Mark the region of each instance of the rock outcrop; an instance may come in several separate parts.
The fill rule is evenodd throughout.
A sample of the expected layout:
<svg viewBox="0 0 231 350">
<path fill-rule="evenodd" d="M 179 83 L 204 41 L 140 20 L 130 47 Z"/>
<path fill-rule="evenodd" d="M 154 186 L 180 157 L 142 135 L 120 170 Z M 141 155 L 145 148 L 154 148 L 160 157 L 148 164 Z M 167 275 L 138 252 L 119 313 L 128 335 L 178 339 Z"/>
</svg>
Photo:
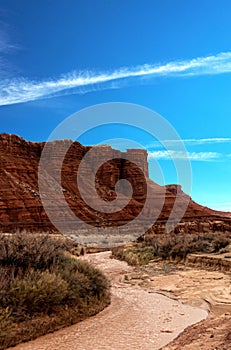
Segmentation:
<svg viewBox="0 0 231 350">
<path fill-rule="evenodd" d="M 183 349 L 192 350 L 196 349 L 213 350 L 217 349 L 222 350 L 226 350 L 230 349 L 231 333 L 231 318 L 229 314 L 227 315 L 223 315 L 219 317 L 205 320 L 193 326 L 189 327 L 172 342 L 166 346 L 161 348 L 161 350 L 179 350 Z"/>
<path fill-rule="evenodd" d="M 66 220 L 62 208 L 63 203 L 60 199 L 60 193 L 62 193 L 71 211 L 82 220 L 96 226 L 114 226 L 123 225 L 137 217 L 144 210 L 148 186 L 150 196 L 152 200 L 152 205 L 145 209 L 145 215 L 150 218 L 153 212 L 158 219 L 154 227 L 164 230 L 164 226 L 173 208 L 176 196 L 181 199 L 175 209 L 176 213 L 181 210 L 182 204 L 187 203 L 187 209 L 183 218 L 183 222 L 198 220 L 205 222 L 221 221 L 222 225 L 226 223 L 229 227 L 230 218 L 227 213 L 217 212 L 193 202 L 181 189 L 179 185 L 170 185 L 162 187 L 148 179 L 148 171 L 147 154 L 145 150 L 128 150 L 123 153 L 108 146 L 86 147 L 77 142 L 65 140 L 50 142 L 45 160 L 48 169 L 47 173 L 43 172 L 40 179 L 53 191 L 49 191 L 47 201 L 56 208 L 55 216 L 60 219 Z M 12 232 L 18 229 L 27 229 L 31 231 L 50 231 L 55 230 L 47 215 L 41 200 L 41 189 L 38 184 L 38 173 L 40 158 L 46 143 L 28 142 L 16 135 L 0 134 L 0 232 Z M 124 205 L 123 209 L 110 212 L 107 207 L 119 196 Z M 78 180 L 78 184 L 84 183 L 84 193 L 80 193 L 77 183 L 77 176 L 80 169 L 80 163 L 82 172 Z M 83 159 L 87 154 L 90 160 L 90 167 Z M 98 168 L 97 165 L 105 158 L 110 159 Z M 95 194 L 92 193 L 91 179 L 94 179 Z M 117 187 L 118 180 L 127 180 L 131 186 L 126 186 L 126 183 L 120 181 Z M 96 209 L 91 207 L 92 199 L 95 199 Z M 163 206 L 160 210 L 157 204 L 163 200 Z M 205 224 L 202 229 L 207 230 Z M 66 156 L 62 162 L 63 154 Z M 59 176 L 61 180 L 59 185 Z"/>
</svg>

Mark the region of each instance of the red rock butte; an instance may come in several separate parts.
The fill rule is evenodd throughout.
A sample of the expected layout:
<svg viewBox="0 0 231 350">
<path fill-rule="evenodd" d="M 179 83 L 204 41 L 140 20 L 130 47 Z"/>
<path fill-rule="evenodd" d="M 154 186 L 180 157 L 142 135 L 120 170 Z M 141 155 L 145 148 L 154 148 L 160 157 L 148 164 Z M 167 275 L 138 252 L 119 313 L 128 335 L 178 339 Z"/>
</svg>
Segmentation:
<svg viewBox="0 0 231 350">
<path fill-rule="evenodd" d="M 58 165 L 62 155 L 62 149 L 68 148 L 62 165 L 60 186 L 66 202 L 73 213 L 83 221 L 96 227 L 115 226 L 121 226 L 137 217 L 144 208 L 148 185 L 153 199 L 152 209 L 145 208 L 147 217 L 154 212 L 157 219 L 152 228 L 153 232 L 164 232 L 165 224 L 171 214 L 177 194 L 180 198 L 174 212 L 177 215 L 183 205 L 187 202 L 186 210 L 179 225 L 174 229 L 177 233 L 183 227 L 185 232 L 198 231 L 204 231 L 213 225 L 221 225 L 219 230 L 230 230 L 230 225 L 231 218 L 230 213 L 219 212 L 197 204 L 186 194 L 182 191 L 179 185 L 160 186 L 148 178 L 147 151 L 137 149 L 130 149 L 125 152 L 113 149 L 109 146 L 97 146 L 93 147 L 83 146 L 79 143 L 68 140 L 49 141 L 50 153 L 46 156 L 53 173 L 43 180 L 51 187 L 58 186 L 56 177 L 59 173 Z M 29 142 L 16 135 L 0 134 L 0 232 L 14 232 L 18 230 L 27 230 L 31 232 L 56 232 L 55 228 L 50 221 L 42 204 L 38 183 L 38 173 L 40 158 L 46 142 Z M 107 156 L 109 160 L 99 167 L 96 173 L 95 180 L 96 191 L 105 204 L 105 209 L 117 196 L 116 190 L 120 192 L 126 204 L 122 210 L 110 213 L 104 211 L 104 203 L 100 211 L 94 209 L 87 205 L 80 194 L 77 182 L 77 175 L 79 166 L 84 156 L 89 152 L 92 167 L 99 162 L 101 158 Z M 54 204 L 56 218 L 66 220 L 56 191 L 52 191 L 49 201 Z M 126 187 L 120 186 L 116 187 L 116 182 L 124 178 L 130 182 L 133 192 L 131 198 Z M 91 194 L 88 186 L 89 170 L 86 166 L 85 183 L 85 196 L 91 200 Z M 164 192 L 164 203 L 160 210 L 156 204 Z M 89 151 L 94 149 L 92 156 Z M 190 228 L 193 222 L 194 228 Z"/>
</svg>

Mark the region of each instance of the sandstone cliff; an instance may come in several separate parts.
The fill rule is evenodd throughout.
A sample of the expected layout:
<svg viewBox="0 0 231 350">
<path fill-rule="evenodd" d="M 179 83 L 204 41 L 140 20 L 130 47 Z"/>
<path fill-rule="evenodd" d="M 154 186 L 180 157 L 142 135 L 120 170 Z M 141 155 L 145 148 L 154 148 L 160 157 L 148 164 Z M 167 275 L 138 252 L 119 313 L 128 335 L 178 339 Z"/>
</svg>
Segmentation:
<svg viewBox="0 0 231 350">
<path fill-rule="evenodd" d="M 220 220 L 229 222 L 229 216 L 225 213 L 217 212 L 193 202 L 181 189 L 179 185 L 170 185 L 162 187 L 150 180 L 145 180 L 148 176 L 147 152 L 143 150 L 129 150 L 123 153 L 108 146 L 97 146 L 91 160 L 92 167 L 107 154 L 109 160 L 94 173 L 94 169 L 82 168 L 83 172 L 80 182 L 84 179 L 84 198 L 91 202 L 92 198 L 91 187 L 87 179 L 94 175 L 95 187 L 98 194 L 104 201 L 100 209 L 94 209 L 84 201 L 77 185 L 77 174 L 82 159 L 90 151 L 93 147 L 86 147 L 77 142 L 72 143 L 66 139 L 49 143 L 50 149 L 55 151 L 48 154 L 46 161 L 52 171 L 44 176 L 44 183 L 53 190 L 48 202 L 56 208 L 60 198 L 56 195 L 54 189 L 57 185 L 57 193 L 61 190 L 72 212 L 81 219 L 95 226 L 113 226 L 122 225 L 136 218 L 144 208 L 148 185 L 153 204 L 149 208 L 145 208 L 147 217 L 154 214 L 158 219 L 154 229 L 162 229 L 172 210 L 177 193 L 181 201 L 175 209 L 176 215 L 183 203 L 188 203 L 187 209 L 184 215 L 183 221 L 202 220 Z M 0 231 L 7 232 L 12 232 L 18 229 L 26 229 L 34 231 L 56 231 L 50 222 L 42 205 L 38 183 L 38 170 L 40 158 L 46 143 L 27 142 L 17 135 L 0 134 Z M 125 204 L 124 208 L 115 212 L 107 212 L 108 205 L 117 197 L 118 192 Z M 61 179 L 61 189 L 57 183 L 59 175 L 58 166 L 59 162 L 62 157 L 62 152 L 68 145 L 68 149 L 62 164 Z M 129 193 L 129 188 L 122 185 L 116 187 L 117 180 L 125 179 L 129 181 L 133 191 Z M 60 202 L 60 211 L 56 213 L 57 218 L 67 220 L 63 213 Z M 158 204 L 160 199 L 164 199 L 163 208 L 159 211 Z"/>
</svg>

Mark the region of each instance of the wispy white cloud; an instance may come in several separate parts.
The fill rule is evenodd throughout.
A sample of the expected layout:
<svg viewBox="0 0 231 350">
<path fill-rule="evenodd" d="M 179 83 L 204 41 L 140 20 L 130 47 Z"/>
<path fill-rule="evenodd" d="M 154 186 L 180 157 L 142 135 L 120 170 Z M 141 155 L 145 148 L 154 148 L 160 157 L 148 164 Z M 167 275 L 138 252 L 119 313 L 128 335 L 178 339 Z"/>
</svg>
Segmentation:
<svg viewBox="0 0 231 350">
<path fill-rule="evenodd" d="M 181 144 L 182 144 L 182 142 L 187 146 L 207 145 L 208 144 L 218 144 L 231 143 L 231 138 L 225 137 L 216 137 L 212 138 L 208 138 L 192 139 L 170 140 L 162 140 L 162 142 L 156 141 L 153 142 L 145 146 L 150 150 L 153 149 L 160 148 L 160 147 L 162 144 L 163 143 L 165 146 L 166 147 L 176 147 Z"/>
<path fill-rule="evenodd" d="M 150 159 L 165 160 L 178 159 L 182 160 L 187 159 L 191 161 L 212 161 L 221 159 L 224 156 L 220 153 L 214 152 L 188 152 L 169 150 L 158 150 L 160 151 L 156 151 L 148 152 L 148 158 Z"/>
<path fill-rule="evenodd" d="M 40 81 L 33 81 L 26 79 L 21 79 L 5 80 L 0 83 L 0 105 L 6 105 L 31 101 L 42 98 L 47 98 L 59 94 L 72 93 L 70 94 L 83 93 L 93 90 L 98 83 L 98 89 L 109 88 L 115 87 L 115 82 L 117 88 L 124 84 L 125 80 L 128 84 L 131 80 L 143 78 L 151 78 L 159 76 L 167 77 L 172 76 L 180 77 L 183 76 L 191 76 L 211 74 L 231 73 L 231 52 L 224 52 L 218 54 L 205 57 L 200 57 L 189 60 L 175 61 L 164 64 L 145 64 L 141 66 L 121 68 L 110 72 L 94 73 L 96 72 L 84 72 L 80 73 L 76 72 L 56 78 Z"/>
<path fill-rule="evenodd" d="M 16 45 L 12 43 L 8 34 L 7 26 L 4 22 L 0 20 L 0 78 L 1 80 L 11 75 L 10 71 L 13 70 L 11 64 L 7 58 L 7 55 L 13 52 L 14 51 L 19 49 L 19 46 Z M 0 14 L 1 16 L 1 12 L 0 10 Z"/>
<path fill-rule="evenodd" d="M 0 75 L 2 76 L 5 70 L 6 66 L 6 61 L 4 57 L 4 55 L 7 51 L 8 53 L 8 45 L 4 34 L 0 29 Z"/>
</svg>

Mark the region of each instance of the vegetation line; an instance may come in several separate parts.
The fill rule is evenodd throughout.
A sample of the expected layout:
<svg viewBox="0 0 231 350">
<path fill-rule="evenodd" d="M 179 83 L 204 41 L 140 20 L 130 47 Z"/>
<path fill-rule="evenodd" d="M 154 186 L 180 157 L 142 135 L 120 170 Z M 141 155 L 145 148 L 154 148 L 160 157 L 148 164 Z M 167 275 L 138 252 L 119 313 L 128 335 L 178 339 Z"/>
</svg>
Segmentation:
<svg viewBox="0 0 231 350">
<path fill-rule="evenodd" d="M 112 249 L 112 257 L 122 260 L 124 260 L 131 265 L 144 265 L 155 259 L 162 259 L 164 260 L 169 259 L 176 262 L 185 260 L 188 254 L 193 253 L 215 253 L 219 252 L 231 243 L 231 236 L 230 232 L 226 233 L 219 233 L 215 233 L 193 234 L 169 234 L 171 235 L 159 234 L 144 238 L 143 242 L 137 243 L 130 247 L 116 247 Z"/>
</svg>

